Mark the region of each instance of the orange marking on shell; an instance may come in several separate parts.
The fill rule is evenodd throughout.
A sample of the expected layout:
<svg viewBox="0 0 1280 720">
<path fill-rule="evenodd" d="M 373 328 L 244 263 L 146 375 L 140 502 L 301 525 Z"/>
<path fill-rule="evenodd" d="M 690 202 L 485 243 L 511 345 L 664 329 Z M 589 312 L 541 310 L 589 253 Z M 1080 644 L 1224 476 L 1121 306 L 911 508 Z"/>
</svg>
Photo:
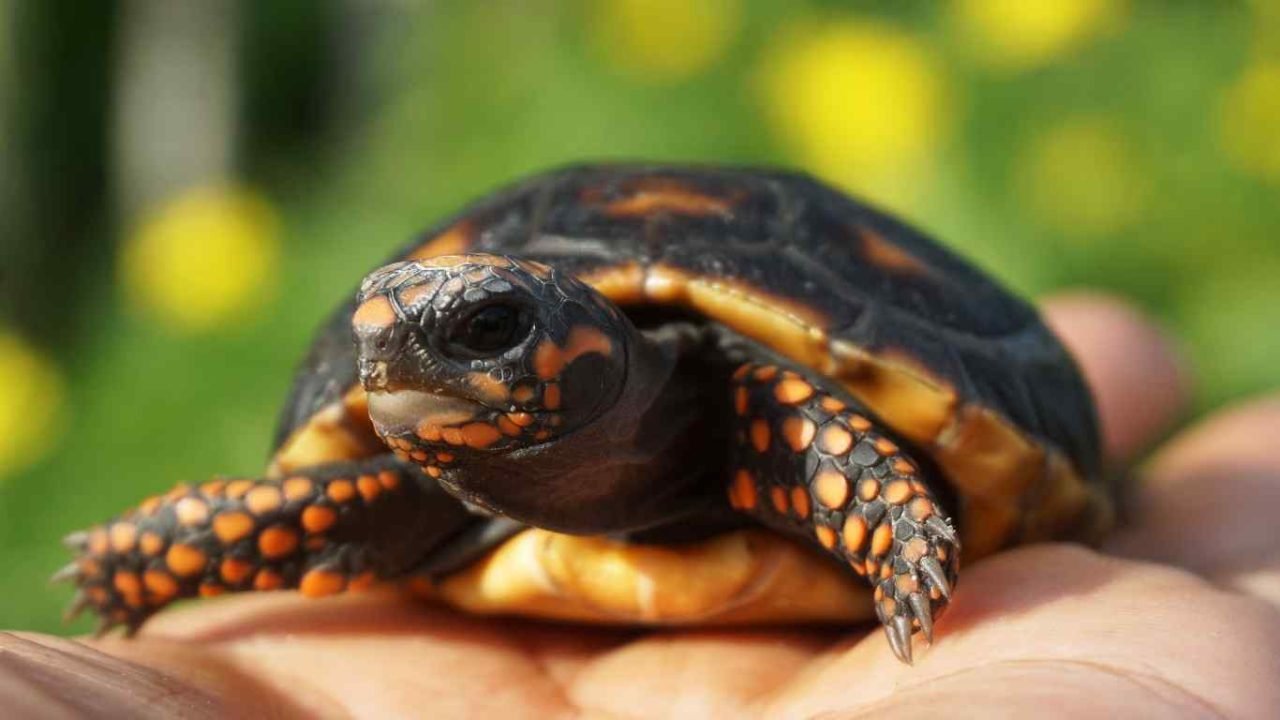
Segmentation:
<svg viewBox="0 0 1280 720">
<path fill-rule="evenodd" d="M 442 437 L 444 441 L 452 445 L 463 445 L 465 441 L 459 428 L 450 427 L 442 429 Z M 426 459 L 425 455 L 421 458 L 414 458 L 421 461 Z"/>
<path fill-rule="evenodd" d="M 933 504 L 928 498 L 922 497 L 917 497 L 909 503 L 908 510 L 909 514 L 914 520 L 922 522 L 934 513 L 934 508 Z"/>
<path fill-rule="evenodd" d="M 351 481 L 346 479 L 338 479 L 330 482 L 326 488 L 326 494 L 329 499 L 337 503 L 344 503 L 349 501 L 355 497 L 356 493 L 355 487 Z"/>
<path fill-rule="evenodd" d="M 137 537 L 137 530 L 136 526 L 130 523 L 120 522 L 113 525 L 110 530 L 110 544 L 112 549 L 117 553 L 126 553 L 131 551 L 134 547 Z"/>
<path fill-rule="evenodd" d="M 226 497 L 230 499 L 237 499 L 241 498 L 254 487 L 254 481 L 246 479 L 242 479 L 229 482 L 226 488 Z"/>
<path fill-rule="evenodd" d="M 886 501 L 895 505 L 901 504 L 907 501 L 914 493 L 909 483 L 901 480 L 895 480 L 885 484 L 883 492 L 883 496 Z"/>
<path fill-rule="evenodd" d="M 378 473 L 378 480 L 386 491 L 393 491 L 398 489 L 400 481 L 399 474 L 392 470 L 384 470 Z"/>
<path fill-rule="evenodd" d="M 165 557 L 166 564 L 173 573 L 180 577 L 190 577 L 203 572 L 207 561 L 205 553 L 198 548 L 185 544 L 174 544 L 169 549 Z"/>
<path fill-rule="evenodd" d="M 845 403 L 832 396 L 825 396 L 821 399 L 820 404 L 821 408 L 830 413 L 838 413 L 844 410 L 846 407 Z"/>
<path fill-rule="evenodd" d="M 347 583 L 345 576 L 335 572 L 318 569 L 311 569 L 304 574 L 299 585 L 299 589 L 304 596 L 314 598 L 336 594 L 344 590 Z"/>
<path fill-rule="evenodd" d="M 259 516 L 276 511 L 283 505 L 283 499 L 278 488 L 270 486 L 258 486 L 249 491 L 245 497 L 245 505 L 251 513 Z"/>
<path fill-rule="evenodd" d="M 501 432 L 493 425 L 478 422 L 465 425 L 460 430 L 465 443 L 469 448 L 482 449 L 492 446 L 501 436 Z"/>
<path fill-rule="evenodd" d="M 710 216 L 730 216 L 734 204 L 731 199 L 709 195 L 685 183 L 665 178 L 656 178 L 632 185 L 630 194 L 603 204 L 602 213 L 613 218 L 644 218 L 659 213 L 701 217 Z"/>
<path fill-rule="evenodd" d="M 767 365 L 765 366 L 760 366 L 755 369 L 752 375 L 755 380 L 761 382 L 766 382 L 775 378 L 779 372 L 776 366 Z"/>
<path fill-rule="evenodd" d="M 352 324 L 359 328 L 386 328 L 395 324 L 398 318 L 391 302 L 385 295 L 377 295 L 362 303 L 355 311 L 352 317 Z"/>
<path fill-rule="evenodd" d="M 768 449 L 770 442 L 770 431 L 768 423 L 762 418 L 758 418 L 752 421 L 749 431 L 752 445 L 756 452 L 763 453 Z"/>
<path fill-rule="evenodd" d="M 811 500 L 808 490 L 802 486 L 794 486 L 791 490 L 791 502 L 792 508 L 795 514 L 799 519 L 803 520 L 809 517 L 811 510 Z"/>
<path fill-rule="evenodd" d="M 181 525 L 190 527 L 202 525 L 208 521 L 210 512 L 208 504 L 202 500 L 194 497 L 187 497 L 178 501 L 174 507 L 176 518 Z"/>
<path fill-rule="evenodd" d="M 380 495 L 382 488 L 374 475 L 363 475 L 357 478 L 356 483 L 358 491 L 365 502 L 372 502 Z"/>
<path fill-rule="evenodd" d="M 255 523 L 251 516 L 246 513 L 238 511 L 224 511 L 215 515 L 212 525 L 215 536 L 224 544 L 231 544 L 244 538 L 253 530 Z"/>
<path fill-rule="evenodd" d="M 543 403 L 545 407 L 550 410 L 556 410 L 560 408 L 561 404 L 561 392 L 559 384 L 548 384 L 544 390 Z"/>
<path fill-rule="evenodd" d="M 858 226 L 857 231 L 861 241 L 860 249 L 863 259 L 873 266 L 897 273 L 911 275 L 927 275 L 931 273 L 930 267 L 925 263 L 899 246 L 889 241 L 877 231 L 867 226 Z"/>
<path fill-rule="evenodd" d="M 314 484 L 310 478 L 299 476 L 287 478 L 282 485 L 284 498 L 289 501 L 296 501 L 308 498 L 314 493 Z"/>
<path fill-rule="evenodd" d="M 643 269 L 638 263 L 630 262 L 622 265 L 612 266 L 582 274 L 577 279 L 592 287 L 596 291 L 616 304 L 623 305 L 641 303 L 644 298 L 644 286 L 645 274 Z"/>
<path fill-rule="evenodd" d="M 332 527 L 337 519 L 337 512 L 331 507 L 319 505 L 305 507 L 301 515 L 301 525 L 308 533 L 315 534 L 323 533 Z"/>
<path fill-rule="evenodd" d="M 538 377 L 542 380 L 550 380 L 558 376 L 566 363 L 565 355 L 561 348 L 549 338 L 542 341 L 535 349 L 533 359 L 533 368 Z"/>
<path fill-rule="evenodd" d="M 850 554 L 861 554 L 867 535 L 867 527 L 865 519 L 859 514 L 851 514 L 846 517 L 842 530 L 843 545 Z"/>
<path fill-rule="evenodd" d="M 771 502 L 776 512 L 780 514 L 786 514 L 789 508 L 789 504 L 787 491 L 781 486 L 774 485 L 770 489 L 770 494 Z"/>
<path fill-rule="evenodd" d="M 443 256 L 456 256 L 466 252 L 469 248 L 475 235 L 473 222 L 469 220 L 462 220 L 439 234 L 410 253 L 406 258 L 420 261 Z"/>
<path fill-rule="evenodd" d="M 200 486 L 199 491 L 203 494 L 209 497 L 220 497 L 224 491 L 226 486 L 226 481 L 222 480 L 213 480 L 205 483 Z"/>
<path fill-rule="evenodd" d="M 521 428 L 504 415 L 498 417 L 496 422 L 499 431 L 508 436 L 513 437 L 519 436 L 522 432 Z"/>
<path fill-rule="evenodd" d="M 862 501 L 869 502 L 874 499 L 879 493 L 880 489 L 880 485 L 879 481 L 873 478 L 865 478 L 858 482 L 858 496 Z"/>
<path fill-rule="evenodd" d="M 142 534 L 139 543 L 139 547 L 143 554 L 150 556 L 155 556 L 164 550 L 165 545 L 165 541 L 163 537 L 155 532 L 147 531 Z"/>
<path fill-rule="evenodd" d="M 827 469 L 819 472 L 816 476 L 814 482 L 814 491 L 820 503 L 827 508 L 834 510 L 842 508 L 847 502 L 849 498 L 849 490 L 848 481 L 843 473 L 835 470 Z"/>
<path fill-rule="evenodd" d="M 774 388 L 775 398 L 782 403 L 792 405 L 798 404 L 807 400 L 813 396 L 814 390 L 810 384 L 802 379 L 788 377 L 779 382 Z"/>
<path fill-rule="evenodd" d="M 871 546 L 871 554 L 879 558 L 887 553 L 892 544 L 892 527 L 887 523 L 883 523 L 876 528 L 872 535 Z"/>
<path fill-rule="evenodd" d="M 150 569 L 143 574 L 143 582 L 148 592 L 151 596 L 152 604 L 159 605 L 176 596 L 179 590 L 178 584 L 172 576 L 160 569 Z"/>
<path fill-rule="evenodd" d="M 873 444 L 876 451 L 882 455 L 888 456 L 897 453 L 899 449 L 896 444 L 884 437 L 880 437 L 875 440 Z"/>
<path fill-rule="evenodd" d="M 815 534 L 820 544 L 825 548 L 829 550 L 835 547 L 837 540 L 837 534 L 833 529 L 825 525 L 817 525 L 815 528 Z"/>
<path fill-rule="evenodd" d="M 260 591 L 267 591 L 279 589 L 284 586 L 284 578 L 277 572 L 269 568 L 262 568 L 255 574 L 253 585 L 254 589 Z"/>
<path fill-rule="evenodd" d="M 735 413 L 739 416 L 745 416 L 749 407 L 749 392 L 746 387 L 740 386 L 735 389 L 734 398 L 734 405 Z"/>
<path fill-rule="evenodd" d="M 252 575 L 254 570 L 254 566 L 246 560 L 239 558 L 226 558 L 220 563 L 219 574 L 223 581 L 229 585 L 236 586 L 242 583 Z"/>
<path fill-rule="evenodd" d="M 860 415 L 850 415 L 846 420 L 850 427 L 855 431 L 859 433 L 864 433 L 868 431 L 872 428 L 872 423 L 866 418 Z"/>
<path fill-rule="evenodd" d="M 258 540 L 259 550 L 263 556 L 269 559 L 280 559 L 293 553 L 297 548 L 299 541 L 298 533 L 291 528 L 280 525 L 265 528 L 260 534 Z"/>
<path fill-rule="evenodd" d="M 842 427 L 833 423 L 824 427 L 818 438 L 818 448 L 827 454 L 836 455 L 842 455 L 848 452 L 852 445 L 853 441 L 852 435 Z"/>
<path fill-rule="evenodd" d="M 816 425 L 806 418 L 799 416 L 789 416 L 783 420 L 780 430 L 782 436 L 790 448 L 795 452 L 801 452 L 808 448 L 812 442 L 816 431 Z"/>
<path fill-rule="evenodd" d="M 435 478 L 439 478 L 442 473 L 441 469 L 438 466 L 432 465 L 425 467 L 425 471 L 430 477 Z"/>
<path fill-rule="evenodd" d="M 735 475 L 730 494 L 731 503 L 735 508 L 746 510 L 754 509 L 757 503 L 757 491 L 753 476 L 750 472 L 744 469 L 739 469 Z"/>
<path fill-rule="evenodd" d="M 535 389 L 532 385 L 523 384 L 515 387 L 512 392 L 512 400 L 520 404 L 526 404 L 533 400 L 535 396 Z"/>
</svg>

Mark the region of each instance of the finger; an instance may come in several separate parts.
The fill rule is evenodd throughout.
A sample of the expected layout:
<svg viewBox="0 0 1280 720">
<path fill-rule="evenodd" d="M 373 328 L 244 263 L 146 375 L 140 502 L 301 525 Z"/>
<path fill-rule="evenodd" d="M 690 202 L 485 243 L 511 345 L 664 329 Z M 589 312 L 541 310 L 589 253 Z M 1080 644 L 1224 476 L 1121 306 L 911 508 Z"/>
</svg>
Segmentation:
<svg viewBox="0 0 1280 720">
<path fill-rule="evenodd" d="M 1219 413 L 1175 441 L 1153 459 L 1136 488 L 1132 522 L 1109 543 L 1109 550 L 1123 555 L 1178 565 L 1235 590 L 1249 592 L 1280 605 L 1280 453 L 1275 449 L 1280 432 L 1280 395 Z"/>
<path fill-rule="evenodd" d="M 1099 414 L 1106 457 L 1121 461 L 1130 459 L 1167 429 L 1183 408 L 1188 394 L 1188 381 L 1183 362 L 1171 343 L 1151 320 L 1124 301 L 1098 293 L 1075 292 L 1051 297 L 1044 302 L 1046 321 L 1077 359 L 1093 391 Z"/>
<path fill-rule="evenodd" d="M 791 717 L 836 716 L 952 717 L 979 707 L 999 717 L 1085 717 L 1118 715 L 1114 710 L 1130 708 L 1137 717 L 1265 717 L 1280 703 L 1280 688 L 1272 680 L 1280 669 L 1280 618 L 1262 602 L 1221 591 L 1187 572 L 1151 564 L 1111 558 L 1071 545 L 1041 545 L 1011 551 L 969 568 L 966 580 L 984 592 L 958 593 L 947 614 L 939 619 L 937 642 L 918 653 L 914 668 L 896 663 L 878 633 L 858 643 L 833 647 L 771 700 L 763 715 Z"/>
</svg>

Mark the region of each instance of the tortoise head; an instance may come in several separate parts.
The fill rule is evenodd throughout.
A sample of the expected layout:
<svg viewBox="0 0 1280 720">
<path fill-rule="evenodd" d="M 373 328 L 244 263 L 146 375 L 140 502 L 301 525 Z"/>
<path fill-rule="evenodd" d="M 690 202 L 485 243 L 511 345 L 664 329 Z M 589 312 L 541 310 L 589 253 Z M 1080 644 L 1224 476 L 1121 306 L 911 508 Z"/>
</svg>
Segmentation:
<svg viewBox="0 0 1280 720">
<path fill-rule="evenodd" d="M 548 442 L 594 420 L 617 400 L 626 376 L 627 319 L 588 287 L 541 264 L 501 256 L 470 254 L 391 264 L 372 272 L 361 285 L 353 318 L 360 381 L 368 393 L 370 416 L 379 435 L 403 457 L 411 458 L 438 477 L 440 458 L 510 451 Z"/>
</svg>

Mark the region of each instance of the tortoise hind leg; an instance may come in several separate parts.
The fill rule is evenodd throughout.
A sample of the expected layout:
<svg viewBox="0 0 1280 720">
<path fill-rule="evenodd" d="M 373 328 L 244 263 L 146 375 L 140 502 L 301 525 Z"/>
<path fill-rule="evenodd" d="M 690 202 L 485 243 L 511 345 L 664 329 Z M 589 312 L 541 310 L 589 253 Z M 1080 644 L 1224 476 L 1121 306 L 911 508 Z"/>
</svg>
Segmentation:
<svg viewBox="0 0 1280 720">
<path fill-rule="evenodd" d="M 729 502 L 737 510 L 751 514 L 773 528 L 806 538 L 873 585 L 877 612 L 894 653 L 904 662 L 911 663 L 911 637 L 917 630 L 930 642 L 934 620 L 945 607 L 956 579 L 960 545 L 929 480 L 892 440 L 877 431 L 873 422 L 856 407 L 828 393 L 796 373 L 768 365 L 747 364 L 734 373 L 733 408 L 737 427 Z"/>
<path fill-rule="evenodd" d="M 437 548 L 478 520 L 418 468 L 388 454 L 359 461 L 315 466 L 279 479 L 219 479 L 196 486 L 181 485 L 165 495 L 154 497 L 104 524 L 70 535 L 65 542 L 78 556 L 53 579 L 74 581 L 79 589 L 67 613 L 72 617 L 87 608 L 100 615 L 99 633 L 121 624 L 131 634 L 150 616 L 176 599 L 234 592 L 299 588 L 305 596 L 319 596 L 354 589 L 378 579 L 401 577 Z"/>
</svg>

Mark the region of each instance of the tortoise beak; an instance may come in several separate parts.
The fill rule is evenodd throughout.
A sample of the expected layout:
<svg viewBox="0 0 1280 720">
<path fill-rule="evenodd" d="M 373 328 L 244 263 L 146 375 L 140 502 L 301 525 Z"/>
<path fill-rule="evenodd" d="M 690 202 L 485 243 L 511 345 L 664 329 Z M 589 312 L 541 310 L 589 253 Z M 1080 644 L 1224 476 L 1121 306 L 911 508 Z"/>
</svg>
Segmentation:
<svg viewBox="0 0 1280 720">
<path fill-rule="evenodd" d="M 444 427 L 458 425 L 474 419 L 483 408 L 472 401 L 447 395 L 409 389 L 399 389 L 389 392 L 380 390 L 370 391 L 368 395 L 369 416 L 381 435 L 396 435 L 415 432 L 417 428 L 425 424 Z"/>
<path fill-rule="evenodd" d="M 388 380 L 387 369 L 387 362 L 383 360 L 360 359 L 358 368 L 360 384 L 369 392 L 381 391 L 386 389 Z"/>
</svg>

